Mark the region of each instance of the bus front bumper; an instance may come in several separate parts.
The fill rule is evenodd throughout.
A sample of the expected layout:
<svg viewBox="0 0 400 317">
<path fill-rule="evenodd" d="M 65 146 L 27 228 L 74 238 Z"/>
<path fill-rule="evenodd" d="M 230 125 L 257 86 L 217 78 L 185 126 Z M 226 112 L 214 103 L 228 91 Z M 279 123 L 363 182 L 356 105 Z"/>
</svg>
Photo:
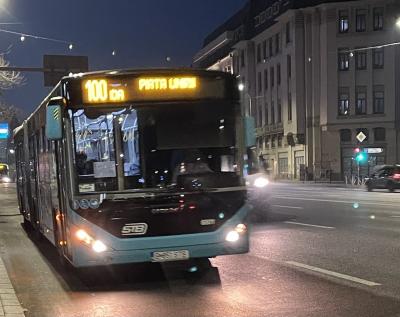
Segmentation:
<svg viewBox="0 0 400 317">
<path fill-rule="evenodd" d="M 238 241 L 227 241 L 227 234 L 235 229 L 238 224 L 244 223 L 247 216 L 251 209 L 249 205 L 244 205 L 235 216 L 228 220 L 224 225 L 214 232 L 168 236 L 142 238 L 120 239 L 113 236 L 92 224 L 87 223 L 85 219 L 79 217 L 80 222 L 85 222 L 85 228 L 92 227 L 90 231 L 95 233 L 96 238 L 102 240 L 107 247 L 107 250 L 101 253 L 96 253 L 89 247 L 78 241 L 73 240 L 73 253 L 72 264 L 76 267 L 83 267 L 146 262 L 164 262 L 154 257 L 155 252 L 182 251 L 189 255 L 189 259 L 200 258 L 210 258 L 222 255 L 242 254 L 249 252 L 249 228 L 240 234 Z M 77 224 L 76 219 L 74 220 L 76 226 Z"/>
</svg>

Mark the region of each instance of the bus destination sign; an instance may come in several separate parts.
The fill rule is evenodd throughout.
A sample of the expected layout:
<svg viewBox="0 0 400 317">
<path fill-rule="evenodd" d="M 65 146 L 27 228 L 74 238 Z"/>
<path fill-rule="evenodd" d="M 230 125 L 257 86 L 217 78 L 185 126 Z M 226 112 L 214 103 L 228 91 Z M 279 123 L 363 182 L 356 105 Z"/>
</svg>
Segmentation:
<svg viewBox="0 0 400 317">
<path fill-rule="evenodd" d="M 92 78 L 83 80 L 81 86 L 82 98 L 83 104 L 95 104 L 122 103 L 140 101 L 156 101 L 181 100 L 190 99 L 188 100 L 207 98 L 223 98 L 225 92 L 223 80 L 209 79 L 204 79 L 193 76 L 153 76 L 149 77 L 121 78 Z"/>
</svg>

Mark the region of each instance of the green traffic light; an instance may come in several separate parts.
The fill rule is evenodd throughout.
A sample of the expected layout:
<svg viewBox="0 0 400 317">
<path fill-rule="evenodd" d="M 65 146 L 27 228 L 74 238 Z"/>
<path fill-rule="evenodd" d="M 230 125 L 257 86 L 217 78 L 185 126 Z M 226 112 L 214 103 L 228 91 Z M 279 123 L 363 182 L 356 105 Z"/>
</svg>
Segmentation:
<svg viewBox="0 0 400 317">
<path fill-rule="evenodd" d="M 366 154 L 363 152 L 359 152 L 361 153 L 357 154 L 356 159 L 357 162 L 362 162 L 366 160 L 367 158 Z"/>
</svg>

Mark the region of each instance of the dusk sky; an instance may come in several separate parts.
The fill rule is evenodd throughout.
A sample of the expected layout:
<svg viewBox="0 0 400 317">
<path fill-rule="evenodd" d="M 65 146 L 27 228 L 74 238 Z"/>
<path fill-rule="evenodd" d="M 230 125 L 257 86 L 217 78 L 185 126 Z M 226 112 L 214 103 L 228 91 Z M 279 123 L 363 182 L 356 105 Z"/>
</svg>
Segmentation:
<svg viewBox="0 0 400 317">
<path fill-rule="evenodd" d="M 41 67 L 43 54 L 55 54 L 88 55 L 91 70 L 122 68 L 169 66 L 189 66 L 194 53 L 199 49 L 205 36 L 244 5 L 245 0 L 130 0 L 70 0 L 66 1 L 56 0 L 0 0 L 0 23 L 12 22 L 22 24 L 0 25 L 0 28 L 30 34 L 63 40 L 74 43 L 74 50 L 68 51 L 68 44 L 59 43 L 28 38 L 22 43 L 19 36 L 0 32 L 0 51 L 4 52 L 11 46 L 10 52 L 6 57 L 14 66 Z M 43 87 L 43 75 L 39 73 L 25 73 L 26 84 L 22 87 L 7 92 L 1 97 L 3 102 L 17 106 L 29 113 L 37 106 L 50 89 Z M 171 56 L 171 63 L 166 63 L 166 56 Z M 112 50 L 116 50 L 116 55 L 112 56 Z"/>
</svg>

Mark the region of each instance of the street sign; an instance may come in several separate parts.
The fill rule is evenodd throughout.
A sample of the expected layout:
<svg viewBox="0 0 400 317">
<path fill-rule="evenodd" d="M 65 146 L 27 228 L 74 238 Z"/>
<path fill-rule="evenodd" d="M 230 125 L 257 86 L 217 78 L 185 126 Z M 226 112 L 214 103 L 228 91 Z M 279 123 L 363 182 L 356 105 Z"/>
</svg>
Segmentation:
<svg viewBox="0 0 400 317">
<path fill-rule="evenodd" d="M 356 137 L 359 142 L 362 143 L 367 137 L 362 131 L 358 133 Z"/>
<path fill-rule="evenodd" d="M 0 140 L 3 140 L 8 139 L 9 135 L 9 127 L 8 123 L 0 123 Z"/>
<path fill-rule="evenodd" d="M 364 151 L 365 152 L 369 154 L 378 154 L 383 153 L 383 150 L 385 149 L 381 148 L 365 148 Z"/>
<path fill-rule="evenodd" d="M 43 55 L 44 81 L 44 85 L 47 87 L 53 87 L 59 82 L 61 78 L 71 73 L 76 73 L 87 72 L 89 69 L 88 60 L 88 56 L 80 56 L 58 55 Z"/>
</svg>

